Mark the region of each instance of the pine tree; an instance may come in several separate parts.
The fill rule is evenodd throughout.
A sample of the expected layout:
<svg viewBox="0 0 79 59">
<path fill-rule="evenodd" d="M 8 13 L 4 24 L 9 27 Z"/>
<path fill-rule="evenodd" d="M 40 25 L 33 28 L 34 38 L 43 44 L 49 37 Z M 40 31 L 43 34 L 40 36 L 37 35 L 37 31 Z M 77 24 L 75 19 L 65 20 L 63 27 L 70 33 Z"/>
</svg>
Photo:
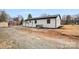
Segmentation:
<svg viewBox="0 0 79 59">
<path fill-rule="evenodd" d="M 33 17 L 31 16 L 33 15 L 29 14 L 27 19 L 29 19 Z"/>
</svg>

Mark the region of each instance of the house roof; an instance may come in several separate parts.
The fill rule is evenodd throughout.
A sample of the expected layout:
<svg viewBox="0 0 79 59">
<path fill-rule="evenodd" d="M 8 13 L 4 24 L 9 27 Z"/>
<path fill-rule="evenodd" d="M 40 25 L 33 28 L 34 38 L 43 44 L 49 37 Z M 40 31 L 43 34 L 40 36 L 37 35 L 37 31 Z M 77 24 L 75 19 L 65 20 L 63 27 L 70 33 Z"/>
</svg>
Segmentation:
<svg viewBox="0 0 79 59">
<path fill-rule="evenodd" d="M 48 15 L 50 16 L 38 17 L 27 19 L 24 21 L 33 20 L 39 20 L 51 18 L 57 18 L 59 16 L 61 20 L 61 16 L 59 15 Z"/>
</svg>

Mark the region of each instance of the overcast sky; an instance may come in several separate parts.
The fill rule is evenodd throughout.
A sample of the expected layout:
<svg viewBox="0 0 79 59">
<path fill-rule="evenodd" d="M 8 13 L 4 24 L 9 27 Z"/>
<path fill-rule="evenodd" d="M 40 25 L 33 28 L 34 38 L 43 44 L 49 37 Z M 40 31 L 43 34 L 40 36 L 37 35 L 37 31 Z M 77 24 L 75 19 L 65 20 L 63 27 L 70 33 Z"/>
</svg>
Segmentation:
<svg viewBox="0 0 79 59">
<path fill-rule="evenodd" d="M 64 15 L 72 15 L 79 14 L 79 9 L 5 9 L 5 10 L 11 17 L 15 17 L 19 15 L 21 15 L 25 18 L 27 18 L 28 14 L 31 13 L 33 17 L 37 17 L 43 14 L 47 14 L 51 15 L 60 14 L 61 16 Z"/>
</svg>

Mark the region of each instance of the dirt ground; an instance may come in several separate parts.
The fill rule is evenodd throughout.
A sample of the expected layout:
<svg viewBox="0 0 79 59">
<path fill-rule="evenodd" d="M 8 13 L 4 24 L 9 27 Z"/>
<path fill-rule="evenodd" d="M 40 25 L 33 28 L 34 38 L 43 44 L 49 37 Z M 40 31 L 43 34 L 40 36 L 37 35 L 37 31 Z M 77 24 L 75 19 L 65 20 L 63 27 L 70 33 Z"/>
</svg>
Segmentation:
<svg viewBox="0 0 79 59">
<path fill-rule="evenodd" d="M 6 48 L 13 49 L 11 48 L 15 49 L 13 48 L 24 49 L 24 48 L 27 49 L 42 49 L 40 48 L 45 49 L 53 49 L 51 48 L 56 49 L 57 48 L 58 49 L 63 48 L 64 49 L 75 48 L 79 48 L 79 30 L 78 32 L 79 28 L 79 25 L 64 25 L 62 28 L 58 29 L 43 29 L 29 28 L 24 27 L 20 26 L 16 27 L 4 28 L 0 28 L 0 48 Z"/>
</svg>

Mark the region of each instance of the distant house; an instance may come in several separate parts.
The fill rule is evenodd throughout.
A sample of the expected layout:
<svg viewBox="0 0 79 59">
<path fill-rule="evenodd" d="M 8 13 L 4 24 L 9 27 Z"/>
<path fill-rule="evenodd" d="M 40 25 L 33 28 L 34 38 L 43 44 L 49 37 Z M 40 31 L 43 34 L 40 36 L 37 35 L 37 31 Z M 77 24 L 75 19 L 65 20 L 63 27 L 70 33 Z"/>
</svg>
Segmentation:
<svg viewBox="0 0 79 59">
<path fill-rule="evenodd" d="M 20 25 L 20 21 L 21 22 L 18 17 L 14 17 L 16 18 L 10 18 L 9 22 L 8 20 L 8 24 L 9 28 L 11 26 L 16 26 Z"/>
<path fill-rule="evenodd" d="M 11 26 L 17 26 L 17 25 L 16 21 L 10 20 L 9 22 L 8 20 L 8 24 L 9 28 Z"/>
<path fill-rule="evenodd" d="M 27 19 L 23 22 L 23 26 L 30 27 L 35 27 L 40 28 L 38 27 L 49 28 L 57 28 L 61 26 L 61 19 L 60 15 L 50 15 L 52 16 L 40 17 L 39 17 Z"/>
</svg>

